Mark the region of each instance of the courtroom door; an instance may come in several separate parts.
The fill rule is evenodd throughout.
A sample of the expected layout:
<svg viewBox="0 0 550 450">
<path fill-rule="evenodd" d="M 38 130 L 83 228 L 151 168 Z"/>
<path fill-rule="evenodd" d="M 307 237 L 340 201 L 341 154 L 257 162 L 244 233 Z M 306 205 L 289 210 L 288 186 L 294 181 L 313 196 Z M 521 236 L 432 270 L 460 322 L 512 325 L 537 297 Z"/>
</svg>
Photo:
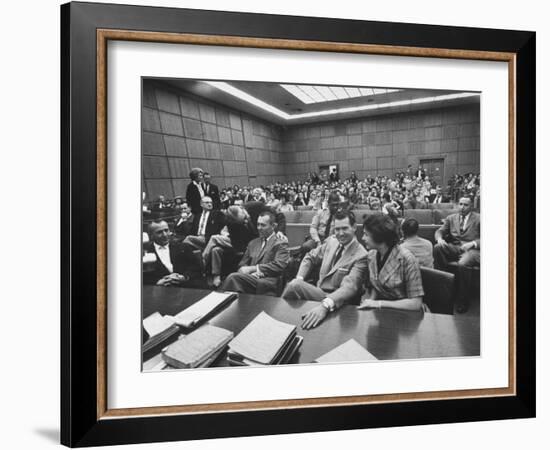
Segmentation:
<svg viewBox="0 0 550 450">
<path fill-rule="evenodd" d="M 426 175 L 428 175 L 431 180 L 444 187 L 444 158 L 440 158 L 438 159 L 424 159 L 419 161 L 420 166 L 425 170 Z"/>
</svg>

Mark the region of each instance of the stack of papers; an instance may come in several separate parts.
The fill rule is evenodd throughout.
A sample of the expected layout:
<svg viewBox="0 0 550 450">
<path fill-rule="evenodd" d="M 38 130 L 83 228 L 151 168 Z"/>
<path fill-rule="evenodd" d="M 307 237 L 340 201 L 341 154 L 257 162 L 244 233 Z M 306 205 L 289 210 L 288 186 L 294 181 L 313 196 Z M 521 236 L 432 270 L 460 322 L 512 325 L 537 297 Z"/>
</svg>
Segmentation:
<svg viewBox="0 0 550 450">
<path fill-rule="evenodd" d="M 233 292 L 212 292 L 189 307 L 182 311 L 174 317 L 176 323 L 185 328 L 192 328 L 213 315 L 214 314 L 225 305 L 237 297 L 237 294 Z"/>
<path fill-rule="evenodd" d="M 182 337 L 162 351 L 162 359 L 169 365 L 179 369 L 201 367 L 206 367 L 212 364 L 225 348 L 227 344 L 234 336 L 233 332 L 207 324 L 205 324 L 196 330 Z"/>
<path fill-rule="evenodd" d="M 143 344 L 142 351 L 144 353 L 148 352 L 159 345 L 165 342 L 170 338 L 178 334 L 180 330 L 172 316 L 162 316 L 160 313 L 156 312 L 143 320 L 143 326 L 150 338 Z"/>
<path fill-rule="evenodd" d="M 228 360 L 231 365 L 266 365 L 283 364 L 289 361 L 302 343 L 303 338 L 296 335 L 296 326 L 279 321 L 273 318 L 264 312 L 261 312 L 229 343 Z"/>
<path fill-rule="evenodd" d="M 363 347 L 354 339 L 351 339 L 316 359 L 314 362 L 321 363 L 353 362 L 358 362 L 378 359 L 374 356 Z"/>
</svg>

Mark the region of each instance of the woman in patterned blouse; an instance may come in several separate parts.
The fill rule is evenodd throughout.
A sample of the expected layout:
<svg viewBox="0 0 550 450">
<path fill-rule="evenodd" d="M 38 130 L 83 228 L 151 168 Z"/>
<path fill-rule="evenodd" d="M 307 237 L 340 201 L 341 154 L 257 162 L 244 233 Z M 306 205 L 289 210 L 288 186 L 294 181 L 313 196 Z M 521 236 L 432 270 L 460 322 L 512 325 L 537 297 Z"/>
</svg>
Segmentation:
<svg viewBox="0 0 550 450">
<path fill-rule="evenodd" d="M 359 309 L 372 308 L 390 308 L 412 310 L 418 310 L 423 309 L 423 300 L 424 293 L 419 265 L 412 253 L 398 244 L 399 238 L 397 226 L 387 215 L 382 214 L 368 215 L 363 225 L 364 231 L 363 240 L 368 251 L 368 270 L 366 276 L 367 293 L 363 297 Z"/>
</svg>

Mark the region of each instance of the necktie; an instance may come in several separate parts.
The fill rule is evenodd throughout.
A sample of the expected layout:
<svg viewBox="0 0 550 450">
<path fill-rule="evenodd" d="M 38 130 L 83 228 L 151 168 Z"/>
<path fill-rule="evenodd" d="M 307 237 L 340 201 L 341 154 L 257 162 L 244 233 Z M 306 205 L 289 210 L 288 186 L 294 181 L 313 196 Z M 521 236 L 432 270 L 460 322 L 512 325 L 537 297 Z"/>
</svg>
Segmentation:
<svg viewBox="0 0 550 450">
<path fill-rule="evenodd" d="M 330 233 L 333 216 L 334 215 L 330 214 L 329 219 L 325 228 L 324 238 L 326 239 L 327 238 L 330 236 Z"/>
<path fill-rule="evenodd" d="M 463 233 L 464 229 L 464 223 L 465 217 L 461 215 L 460 218 L 460 233 Z"/>
<path fill-rule="evenodd" d="M 344 246 L 340 244 L 337 252 L 334 258 L 332 263 L 332 267 L 334 267 L 340 258 L 342 254 L 344 247 Z"/>
<path fill-rule="evenodd" d="M 201 218 L 199 226 L 198 235 L 200 236 L 205 234 L 204 228 L 206 219 L 206 213 L 203 212 L 201 216 Z"/>
</svg>

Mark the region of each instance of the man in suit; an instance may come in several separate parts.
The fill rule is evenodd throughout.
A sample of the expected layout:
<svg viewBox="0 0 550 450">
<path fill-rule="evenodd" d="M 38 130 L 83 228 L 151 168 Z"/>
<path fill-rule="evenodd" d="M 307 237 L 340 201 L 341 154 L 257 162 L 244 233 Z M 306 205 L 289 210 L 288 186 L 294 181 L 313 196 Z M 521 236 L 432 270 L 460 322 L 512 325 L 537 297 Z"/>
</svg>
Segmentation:
<svg viewBox="0 0 550 450">
<path fill-rule="evenodd" d="M 152 209 L 154 211 L 160 211 L 169 207 L 165 199 L 164 195 L 159 195 L 157 200 L 154 204 L 153 202 Z"/>
<path fill-rule="evenodd" d="M 431 195 L 430 198 L 430 203 L 435 204 L 443 203 L 444 202 L 444 198 L 441 186 L 437 185 L 435 190 L 435 194 Z"/>
<path fill-rule="evenodd" d="M 186 192 L 186 199 L 190 207 L 193 214 L 196 215 L 201 213 L 201 199 L 206 195 L 203 188 L 202 184 L 203 180 L 203 170 L 199 168 L 193 168 L 189 174 L 191 181 L 187 187 Z"/>
<path fill-rule="evenodd" d="M 458 312 L 465 312 L 468 307 L 468 288 L 470 284 L 471 272 L 469 268 L 480 266 L 480 215 L 473 211 L 473 200 L 468 197 L 461 197 L 458 206 L 459 212 L 448 216 L 441 227 L 435 233 L 436 244 L 434 248 L 435 269 L 448 270 L 448 263 L 455 261 L 459 262 L 455 279 L 457 291 L 456 302 Z"/>
<path fill-rule="evenodd" d="M 275 216 L 271 211 L 260 212 L 257 222 L 259 237 L 250 241 L 240 262 L 238 272 L 232 274 L 227 277 L 222 286 L 223 290 L 257 294 L 266 294 L 277 295 L 277 284 L 289 261 L 289 255 L 287 241 L 279 239 L 275 231 L 276 227 Z"/>
<path fill-rule="evenodd" d="M 208 172 L 204 172 L 203 177 L 203 181 L 202 185 L 203 189 L 205 195 L 211 197 L 213 201 L 213 207 L 215 210 L 219 210 L 221 205 L 219 189 L 217 185 L 211 183 L 211 176 Z"/>
<path fill-rule="evenodd" d="M 196 260 L 201 268 L 203 262 L 202 257 L 202 252 L 212 235 L 219 234 L 225 223 L 225 216 L 221 211 L 213 209 L 213 202 L 210 197 L 204 196 L 201 201 L 201 211 L 194 217 L 193 224 L 191 228 L 191 234 L 187 236 L 183 242 L 186 251 L 198 251 L 198 256 Z"/>
<path fill-rule="evenodd" d="M 181 205 L 181 213 L 180 217 L 176 221 L 174 227 L 174 232 L 178 235 L 184 237 L 191 234 L 193 226 L 194 221 L 194 217 L 188 204 L 185 200 Z"/>
<path fill-rule="evenodd" d="M 298 270 L 297 277 L 287 285 L 282 297 L 289 300 L 312 300 L 321 302 L 319 306 L 312 309 L 303 317 L 302 328 L 307 329 L 315 327 L 323 321 L 329 313 L 334 311 L 345 303 L 350 301 L 360 293 L 362 282 L 367 266 L 367 253 L 365 249 L 358 241 L 355 235 L 355 218 L 352 212 L 344 210 L 337 212 L 335 216 L 334 235 L 327 238 L 323 244 L 310 251 L 304 258 Z M 305 281 L 313 266 L 320 266 L 319 279 L 316 286 Z"/>
<path fill-rule="evenodd" d="M 174 285 L 180 284 L 188 279 L 183 273 L 182 248 L 178 245 L 169 241 L 170 237 L 170 233 L 168 225 L 163 219 L 149 224 L 148 231 L 150 237 L 150 241 L 145 249 L 146 252 L 143 258 L 143 284 Z"/>
</svg>

